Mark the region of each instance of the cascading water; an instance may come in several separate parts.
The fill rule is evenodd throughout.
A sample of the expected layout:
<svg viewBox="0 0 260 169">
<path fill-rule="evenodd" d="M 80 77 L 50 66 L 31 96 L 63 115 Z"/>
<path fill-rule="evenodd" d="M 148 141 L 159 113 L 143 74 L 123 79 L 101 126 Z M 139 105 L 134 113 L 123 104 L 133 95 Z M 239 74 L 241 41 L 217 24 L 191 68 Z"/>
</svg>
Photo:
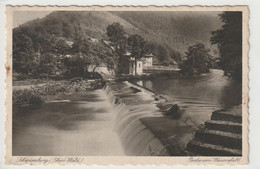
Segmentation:
<svg viewBox="0 0 260 169">
<path fill-rule="evenodd" d="M 146 117 L 160 117 L 163 115 L 156 106 L 152 93 L 136 86 L 134 88 L 138 88 L 142 92 L 135 93 L 133 91 L 133 85 L 127 82 L 123 82 L 121 83 L 110 83 L 105 85 L 104 89 L 110 99 L 111 104 L 115 105 L 115 109 L 117 116 L 115 126 L 125 150 L 126 155 L 145 156 L 150 155 L 154 155 L 158 156 L 163 155 L 169 155 L 169 154 L 166 148 L 144 124 L 139 120 Z"/>
</svg>

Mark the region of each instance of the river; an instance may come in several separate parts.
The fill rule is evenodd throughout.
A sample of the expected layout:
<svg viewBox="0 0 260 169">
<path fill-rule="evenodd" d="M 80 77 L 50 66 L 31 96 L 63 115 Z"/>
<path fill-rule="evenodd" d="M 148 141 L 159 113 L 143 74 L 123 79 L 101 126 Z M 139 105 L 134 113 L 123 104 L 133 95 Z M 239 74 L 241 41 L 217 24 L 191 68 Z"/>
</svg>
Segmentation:
<svg viewBox="0 0 260 169">
<path fill-rule="evenodd" d="M 28 156 L 61 156 L 112 156 L 120 156 L 125 154 L 118 136 L 114 129 L 116 115 L 114 112 L 114 108 L 110 103 L 106 94 L 102 89 L 99 90 L 82 92 L 78 92 L 64 97 L 65 100 L 59 100 L 46 103 L 38 107 L 30 109 L 26 108 L 19 108 L 19 110 L 14 110 L 13 117 L 13 155 Z"/>
<path fill-rule="evenodd" d="M 203 74 L 199 76 L 187 77 L 170 78 L 160 77 L 149 80 L 145 80 L 137 81 L 138 84 L 143 86 L 158 93 L 163 95 L 167 98 L 169 103 L 174 104 L 178 104 L 182 110 L 183 110 L 192 117 L 197 117 L 193 119 L 199 124 L 203 124 L 207 120 L 209 120 L 212 112 L 216 110 L 223 109 L 237 105 L 241 104 L 242 98 L 242 91 L 241 84 L 227 77 L 223 76 L 223 71 L 214 69 L 209 72 L 210 73 Z"/>
<path fill-rule="evenodd" d="M 38 107 L 23 107 L 13 109 L 13 155 L 28 156 L 60 156 L 121 156 L 126 154 L 115 128 L 116 124 L 117 114 L 115 109 L 104 90 L 94 90 L 92 91 L 79 92 L 62 97 L 64 100 L 55 100 L 45 103 Z M 241 86 L 227 77 L 222 76 L 223 72 L 220 70 L 212 70 L 210 73 L 199 76 L 191 77 L 165 78 L 160 77 L 149 80 L 143 80 L 138 83 L 156 92 L 165 96 L 171 104 L 177 104 L 198 124 L 202 124 L 210 118 L 212 111 L 240 104 L 241 100 Z M 141 101 L 138 110 L 145 109 L 151 114 L 150 105 L 143 106 Z M 133 99 L 133 105 L 139 104 Z"/>
</svg>

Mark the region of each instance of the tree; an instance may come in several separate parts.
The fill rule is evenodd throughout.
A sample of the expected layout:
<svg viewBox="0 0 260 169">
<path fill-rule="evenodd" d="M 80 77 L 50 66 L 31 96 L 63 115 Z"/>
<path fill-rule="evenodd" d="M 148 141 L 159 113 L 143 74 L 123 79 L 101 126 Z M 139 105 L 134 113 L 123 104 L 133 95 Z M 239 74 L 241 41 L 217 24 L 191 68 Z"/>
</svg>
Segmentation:
<svg viewBox="0 0 260 169">
<path fill-rule="evenodd" d="M 210 65 L 210 55 L 208 54 L 209 50 L 205 48 L 205 45 L 201 43 L 198 43 L 192 46 L 189 46 L 188 51 L 187 53 L 186 51 L 186 60 L 182 63 L 179 66 L 182 72 L 191 74 L 196 73 L 205 73 L 209 72 Z"/>
<path fill-rule="evenodd" d="M 31 66 L 35 64 L 32 63 L 33 57 L 35 52 L 33 46 L 33 41 L 31 37 L 29 36 L 29 32 L 30 32 L 28 27 L 24 26 L 25 27 L 19 27 L 19 29 L 14 29 L 13 34 L 13 66 L 15 71 L 25 73 L 31 73 Z"/>
<path fill-rule="evenodd" d="M 123 68 L 123 65 L 119 64 L 123 62 L 123 58 L 126 51 L 126 45 L 127 39 L 126 34 L 123 27 L 120 23 L 116 22 L 115 22 L 110 25 L 108 25 L 107 30 L 107 36 L 108 36 L 110 41 L 112 42 L 112 46 L 114 47 L 115 51 L 119 57 L 119 63 L 118 61 L 117 65 L 119 68 L 119 72 L 123 72 L 121 71 L 125 68 Z"/>
<path fill-rule="evenodd" d="M 115 22 L 110 25 L 108 25 L 107 30 L 107 35 L 109 38 L 109 39 L 113 44 L 113 45 L 115 48 L 117 52 L 124 52 L 126 51 L 122 51 L 125 47 L 126 41 L 125 32 L 123 27 L 120 23 L 116 22 Z"/>
<path fill-rule="evenodd" d="M 70 54 L 72 55 L 72 58 L 66 58 L 64 59 L 64 63 L 68 69 L 67 73 L 71 76 L 85 76 L 86 69 L 87 65 L 95 64 L 95 57 L 98 57 L 90 54 L 90 45 L 88 41 L 84 35 L 83 30 L 82 32 L 81 27 L 79 23 L 78 25 L 74 27 L 74 31 L 75 31 L 73 43 Z"/>
<path fill-rule="evenodd" d="M 136 34 L 137 35 L 133 35 L 129 36 L 128 41 L 128 48 L 131 54 L 131 56 L 135 58 L 135 72 L 137 72 L 137 60 L 139 59 L 149 52 L 149 48 L 147 43 L 145 41 L 141 36 Z"/>
<path fill-rule="evenodd" d="M 37 49 L 34 55 L 34 59 L 32 60 L 36 61 L 35 65 L 37 65 L 37 69 L 33 72 L 36 75 L 42 74 L 42 73 L 50 75 L 60 74 L 61 72 L 65 72 L 65 67 L 63 61 L 62 63 L 62 58 L 70 51 L 70 47 L 66 41 L 66 39 L 61 37 L 57 37 L 54 35 L 51 36 L 45 37 L 40 38 L 42 39 L 40 44 L 34 45 L 38 48 Z"/>
<path fill-rule="evenodd" d="M 219 49 L 219 51 L 221 58 L 220 65 L 223 70 L 224 70 L 225 74 L 226 75 L 230 74 L 233 77 L 238 80 L 242 80 L 242 12 L 225 12 L 221 14 L 220 13 L 220 18 L 224 24 L 221 28 L 217 30 L 212 32 L 211 43 L 213 44 L 217 44 Z"/>
<path fill-rule="evenodd" d="M 164 46 L 160 45 L 159 44 L 157 55 L 159 61 L 164 65 L 168 66 L 170 62 L 169 52 L 168 51 Z"/>
<path fill-rule="evenodd" d="M 170 50 L 170 54 L 169 54 L 171 58 L 171 59 L 175 61 L 175 63 L 180 64 L 182 61 L 181 53 L 175 50 Z"/>
</svg>

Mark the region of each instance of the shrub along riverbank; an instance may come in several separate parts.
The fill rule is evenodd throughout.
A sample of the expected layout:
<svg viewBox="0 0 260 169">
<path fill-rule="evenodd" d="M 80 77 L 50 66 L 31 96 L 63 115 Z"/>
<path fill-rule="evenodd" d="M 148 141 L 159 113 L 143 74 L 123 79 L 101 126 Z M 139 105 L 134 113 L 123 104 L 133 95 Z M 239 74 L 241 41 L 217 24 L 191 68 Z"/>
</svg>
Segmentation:
<svg viewBox="0 0 260 169">
<path fill-rule="evenodd" d="M 26 104 L 35 105 L 39 105 L 43 103 L 47 100 L 52 99 L 60 94 L 66 94 L 79 91 L 83 91 L 101 88 L 103 87 L 104 83 L 101 79 L 91 80 L 84 80 L 80 78 L 76 78 L 69 81 L 49 81 L 45 83 L 31 85 L 27 85 L 28 87 L 25 85 L 16 87 L 13 88 L 13 104 L 14 106 L 19 105 L 28 105 Z"/>
</svg>

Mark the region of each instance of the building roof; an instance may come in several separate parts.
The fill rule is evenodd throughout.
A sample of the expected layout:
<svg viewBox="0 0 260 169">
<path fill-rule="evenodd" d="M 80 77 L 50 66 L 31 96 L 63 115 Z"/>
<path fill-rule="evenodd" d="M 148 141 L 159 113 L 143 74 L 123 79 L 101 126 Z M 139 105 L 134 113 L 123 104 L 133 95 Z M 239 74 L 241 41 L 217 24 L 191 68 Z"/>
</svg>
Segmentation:
<svg viewBox="0 0 260 169">
<path fill-rule="evenodd" d="M 144 55 L 144 57 L 153 57 L 153 54 L 151 53 Z"/>
</svg>

